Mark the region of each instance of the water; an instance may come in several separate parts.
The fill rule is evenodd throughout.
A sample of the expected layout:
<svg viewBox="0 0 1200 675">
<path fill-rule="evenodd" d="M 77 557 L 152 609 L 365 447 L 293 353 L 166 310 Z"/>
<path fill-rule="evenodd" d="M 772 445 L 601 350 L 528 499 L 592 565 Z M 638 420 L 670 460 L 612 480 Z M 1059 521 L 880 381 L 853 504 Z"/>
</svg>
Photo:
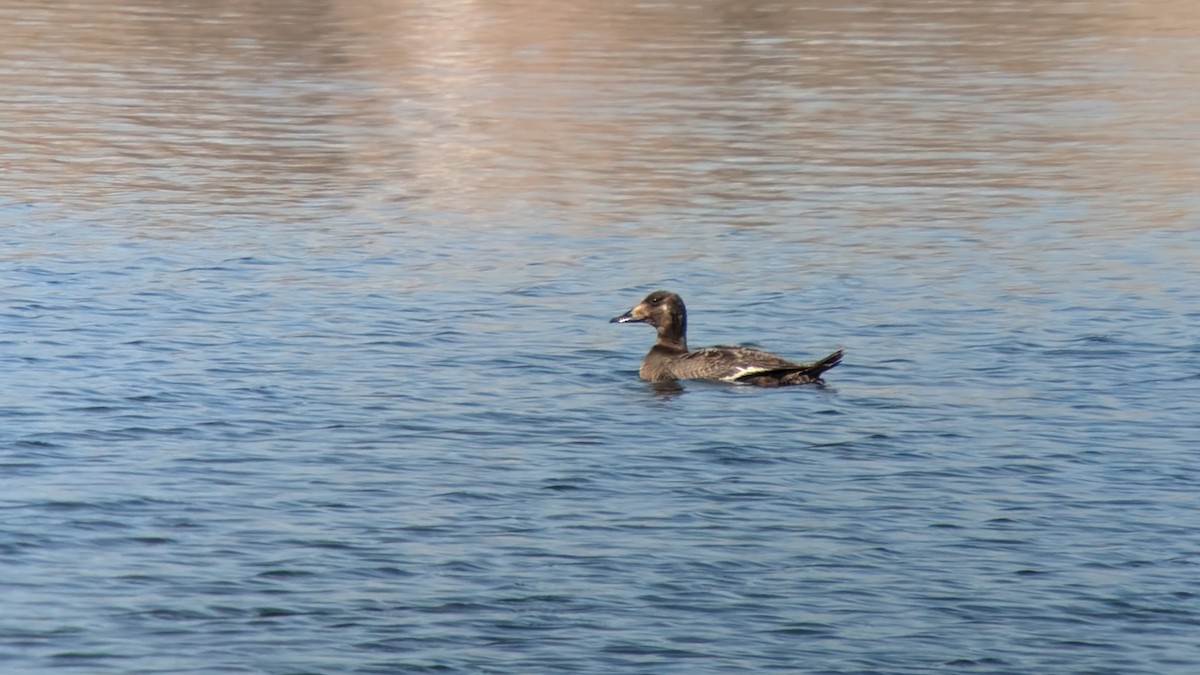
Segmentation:
<svg viewBox="0 0 1200 675">
<path fill-rule="evenodd" d="M 152 3 L 6 3 L 0 10 L 0 264 L 4 265 L 0 324 L 0 670 L 6 673 L 613 673 L 1193 673 L 1200 669 L 1200 528 L 1197 409 L 1200 399 L 1200 126 L 1196 123 L 1200 19 L 1187 2 L 548 3 L 376 2 Z M 660 286 L 688 300 L 692 345 L 746 341 L 804 360 L 847 349 L 827 387 L 767 391 L 693 383 L 666 390 L 636 380 L 650 330 L 605 322 Z"/>
</svg>

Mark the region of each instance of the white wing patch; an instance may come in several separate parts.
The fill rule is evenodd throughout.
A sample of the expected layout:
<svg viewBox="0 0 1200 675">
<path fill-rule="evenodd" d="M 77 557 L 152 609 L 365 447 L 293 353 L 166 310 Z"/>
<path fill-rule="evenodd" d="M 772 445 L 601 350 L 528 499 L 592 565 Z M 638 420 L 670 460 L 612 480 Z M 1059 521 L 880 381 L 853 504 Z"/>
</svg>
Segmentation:
<svg viewBox="0 0 1200 675">
<path fill-rule="evenodd" d="M 734 366 L 731 372 L 719 378 L 720 380 L 728 382 L 734 382 L 745 376 L 757 373 L 766 372 L 768 368 L 745 365 L 740 366 Z"/>
</svg>

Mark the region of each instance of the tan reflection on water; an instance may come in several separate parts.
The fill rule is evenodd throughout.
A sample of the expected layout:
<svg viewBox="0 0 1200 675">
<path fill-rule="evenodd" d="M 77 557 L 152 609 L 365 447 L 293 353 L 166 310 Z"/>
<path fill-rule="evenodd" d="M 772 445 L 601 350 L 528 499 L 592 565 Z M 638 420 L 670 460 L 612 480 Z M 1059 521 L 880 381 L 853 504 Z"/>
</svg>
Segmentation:
<svg viewBox="0 0 1200 675">
<path fill-rule="evenodd" d="M 988 207 L 1021 207 L 1048 191 L 1074 194 L 1113 213 L 1112 227 L 1180 227 L 1194 214 L 1198 178 L 1200 14 L 1193 2 L 928 1 L 682 3 L 405 1 L 123 2 L 95 0 L 70 3 L 16 2 L 0 6 L 1 153 L 11 198 L 81 205 L 125 200 L 169 210 L 182 222 L 200 213 L 284 216 L 289 207 L 404 208 L 502 220 L 551 219 L 588 225 L 632 221 L 680 211 L 741 211 L 744 223 L 851 213 L 863 225 L 894 223 L 898 217 L 954 219 Z"/>
</svg>

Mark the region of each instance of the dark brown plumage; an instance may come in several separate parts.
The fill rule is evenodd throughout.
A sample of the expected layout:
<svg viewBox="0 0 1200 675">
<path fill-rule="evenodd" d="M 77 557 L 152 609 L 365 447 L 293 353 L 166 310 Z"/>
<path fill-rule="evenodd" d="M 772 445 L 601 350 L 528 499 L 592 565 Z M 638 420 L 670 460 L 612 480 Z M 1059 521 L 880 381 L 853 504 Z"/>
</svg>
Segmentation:
<svg viewBox="0 0 1200 675">
<path fill-rule="evenodd" d="M 639 370 L 639 377 L 652 383 L 684 379 L 706 379 L 769 387 L 785 386 L 821 382 L 820 375 L 839 364 L 844 353 L 839 350 L 814 363 L 806 364 L 789 361 L 769 352 L 742 346 L 716 346 L 689 352 L 686 342 L 686 309 L 679 295 L 666 291 L 655 291 L 626 313 L 612 319 L 610 323 L 644 322 L 654 326 L 658 332 L 656 342 L 644 359 Z"/>
</svg>

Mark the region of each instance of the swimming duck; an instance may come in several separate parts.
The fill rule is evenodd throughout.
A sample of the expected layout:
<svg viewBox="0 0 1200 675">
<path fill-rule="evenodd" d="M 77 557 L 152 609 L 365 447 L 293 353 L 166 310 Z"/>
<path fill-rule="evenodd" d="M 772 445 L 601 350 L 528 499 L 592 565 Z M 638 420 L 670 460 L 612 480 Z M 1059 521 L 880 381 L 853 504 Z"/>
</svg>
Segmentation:
<svg viewBox="0 0 1200 675">
<path fill-rule="evenodd" d="M 789 361 L 769 352 L 743 346 L 716 346 L 689 352 L 686 342 L 686 308 L 680 296 L 672 292 L 659 290 L 651 293 L 626 313 L 611 319 L 610 323 L 647 323 L 657 329 L 656 342 L 642 361 L 639 371 L 640 379 L 652 382 L 663 382 L 684 379 L 703 379 L 748 384 L 764 387 L 775 387 L 822 382 L 820 375 L 840 363 L 844 352 L 839 350 L 814 363 L 806 364 Z"/>
</svg>

